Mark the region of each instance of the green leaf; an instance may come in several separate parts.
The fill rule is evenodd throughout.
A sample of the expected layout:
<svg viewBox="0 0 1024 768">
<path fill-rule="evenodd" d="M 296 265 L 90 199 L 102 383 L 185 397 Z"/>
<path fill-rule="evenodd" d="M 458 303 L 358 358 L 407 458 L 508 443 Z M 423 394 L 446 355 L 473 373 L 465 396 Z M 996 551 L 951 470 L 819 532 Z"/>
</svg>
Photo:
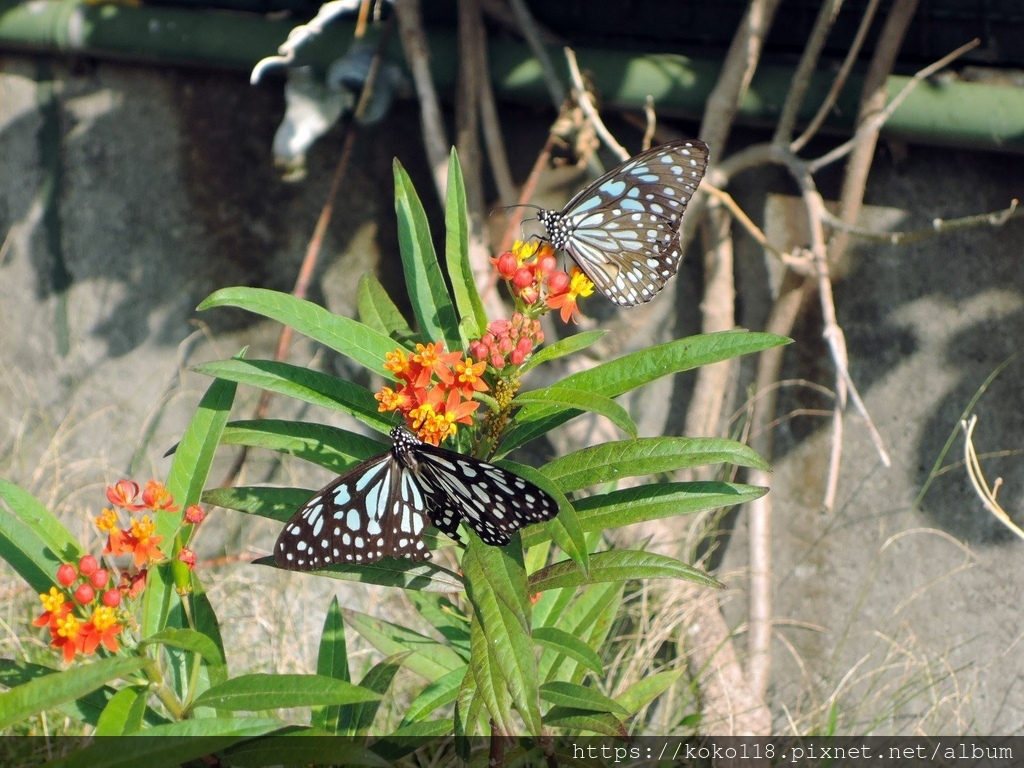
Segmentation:
<svg viewBox="0 0 1024 768">
<path fill-rule="evenodd" d="M 333 376 L 290 364 L 265 360 L 230 360 L 198 364 L 192 369 L 200 373 L 257 387 L 330 409 L 348 413 L 379 432 L 386 433 L 394 426 L 393 418 L 377 412 L 378 404 L 369 390 Z"/>
<path fill-rule="evenodd" d="M 284 522 L 288 521 L 302 505 L 313 496 L 314 491 L 306 489 L 237 486 L 239 487 L 211 489 L 203 493 L 203 502 L 213 505 L 257 515 Z"/>
<path fill-rule="evenodd" d="M 43 545 L 60 558 L 62 562 L 77 562 L 86 552 L 75 538 L 51 512 L 30 494 L 7 480 L 0 478 L 0 503 L 15 517 L 28 526 Z M 51 586 L 53 582 L 52 576 L 49 581 Z"/>
<path fill-rule="evenodd" d="M 103 712 L 118 691 L 114 687 L 104 685 L 75 700 L 60 704 L 55 708 L 74 720 L 96 727 Z M 8 659 L 0 659 L 0 686 L 14 688 L 30 681 L 49 676 L 63 674 L 60 670 L 36 664 Z M 148 709 L 145 713 L 145 720 L 148 725 L 158 725 L 168 721 Z"/>
<path fill-rule="evenodd" d="M 522 367 L 520 373 L 524 374 L 539 364 L 565 356 L 589 347 L 609 332 L 605 330 L 593 330 L 577 333 L 557 341 L 535 352 Z"/>
<path fill-rule="evenodd" d="M 347 682 L 318 675 L 252 673 L 235 677 L 219 685 L 210 688 L 194 700 L 191 708 L 204 707 L 230 711 L 260 711 L 281 708 L 326 705 L 338 705 L 377 700 L 381 697 L 374 692 Z"/>
<path fill-rule="evenodd" d="M 360 686 L 380 694 L 382 698 L 387 694 L 398 672 L 406 659 L 415 652 L 406 651 L 391 656 L 374 665 L 360 682 Z M 381 704 L 381 700 L 351 705 L 352 714 L 349 734 L 365 736 L 369 733 Z"/>
<path fill-rule="evenodd" d="M 491 732 L 506 733 L 514 732 L 512 717 L 513 701 L 495 650 L 488 641 L 486 631 L 480 621 L 472 621 L 470 634 L 471 652 L 468 674 L 464 680 L 471 677 L 475 682 L 475 697 L 483 706 L 487 713 Z"/>
<path fill-rule="evenodd" d="M 573 659 L 599 675 L 603 675 L 603 666 L 597 653 L 585 642 L 576 636 L 556 627 L 539 627 L 534 627 L 532 634 L 534 641 Z"/>
<path fill-rule="evenodd" d="M 333 314 L 321 306 L 285 293 L 257 288 L 232 287 L 218 290 L 199 305 L 199 311 L 223 306 L 235 306 L 276 320 L 350 358 L 369 370 L 390 379 L 390 375 L 383 367 L 386 353 L 395 350 L 395 342 L 387 335 L 349 318 Z"/>
<path fill-rule="evenodd" d="M 459 323 L 433 246 L 426 214 L 408 175 L 396 158 L 394 162 L 395 206 L 398 222 L 398 237 L 406 284 L 412 306 L 422 333 L 432 341 L 444 341 L 449 351 L 461 349 Z"/>
<path fill-rule="evenodd" d="M 616 697 L 616 701 L 630 713 L 634 714 L 650 703 L 680 679 L 686 671 L 683 667 L 675 670 L 664 671 L 644 677 L 631 685 Z"/>
<path fill-rule="evenodd" d="M 243 445 L 263 448 L 298 457 L 324 467 L 338 475 L 360 462 L 388 451 L 390 446 L 383 442 L 341 428 L 315 423 L 265 419 L 230 422 L 225 428 L 221 438 L 221 445 Z"/>
<path fill-rule="evenodd" d="M 455 669 L 427 685 L 413 701 L 406 712 L 402 722 L 403 726 L 420 721 L 425 721 L 428 716 L 438 709 L 454 702 L 457 698 L 468 669 L 467 665 Z"/>
<path fill-rule="evenodd" d="M 354 565 L 336 564 L 316 571 L 316 575 L 334 579 L 407 589 L 446 593 L 455 593 L 462 592 L 464 588 L 461 580 L 458 575 L 439 566 L 423 562 L 415 562 L 404 559 L 385 558 L 386 559 L 365 565 Z M 273 559 L 268 557 L 255 560 L 254 564 L 275 566 Z"/>
<path fill-rule="evenodd" d="M 383 286 L 374 274 L 367 272 L 360 279 L 357 294 L 357 303 L 359 315 L 362 322 L 377 331 L 388 336 L 403 346 L 411 348 L 416 337 L 414 332 Z"/>
<path fill-rule="evenodd" d="M 454 724 L 451 718 L 418 722 L 405 725 L 394 732 L 376 740 L 372 746 L 372 750 L 393 765 L 423 746 L 439 737 L 451 735 L 454 728 Z"/>
<path fill-rule="evenodd" d="M 535 626 L 555 626 L 587 643 L 592 648 L 602 648 L 618 615 L 625 586 L 625 582 L 611 582 L 591 585 L 577 592 L 576 588 L 558 589 L 540 593 L 540 598 L 534 606 Z M 547 681 L 558 679 L 580 683 L 587 672 L 583 666 L 564 654 L 545 648 L 538 663 L 541 679 Z"/>
<path fill-rule="evenodd" d="M 204 718 L 171 723 L 144 730 L 139 734 L 155 738 L 119 739 L 115 750 L 107 740 L 99 739 L 82 749 L 45 764 L 44 768 L 137 768 L 142 765 L 148 768 L 175 768 L 220 751 L 241 740 L 280 729 L 282 725 L 279 721 L 262 718 Z"/>
<path fill-rule="evenodd" d="M 125 678 L 140 671 L 148 664 L 149 660 L 134 657 L 130 658 L 111 658 L 73 667 L 65 671 L 34 679 L 0 694 L 0 730 L 38 713 L 81 698 L 98 689 L 109 681 Z"/>
<path fill-rule="evenodd" d="M 343 618 L 337 596 L 333 596 L 325 618 L 318 651 L 317 674 L 351 683 L 346 637 Z M 311 716 L 311 726 L 332 733 L 343 733 L 351 721 L 351 708 L 334 705 L 314 709 Z"/>
<path fill-rule="evenodd" d="M 478 291 L 469 256 L 469 234 L 467 204 L 463 176 L 455 147 L 451 151 L 448 169 L 445 209 L 446 243 L 445 249 L 446 265 L 458 314 L 462 321 L 460 327 L 463 332 L 463 346 L 472 338 L 479 338 L 489 321 Z"/>
<path fill-rule="evenodd" d="M 631 476 L 642 476 L 675 471 L 679 469 L 717 463 L 728 463 L 768 470 L 768 465 L 752 449 L 736 441 L 720 438 L 655 437 L 605 443 L 577 451 L 549 462 L 542 470 L 565 493 Z"/>
<path fill-rule="evenodd" d="M 388 768 L 389 763 L 369 749 L 360 745 L 361 741 L 348 738 L 331 738 L 313 729 L 297 729 L 287 733 L 270 735 L 264 738 L 250 739 L 225 751 L 223 764 L 235 768 L 262 768 L 266 766 L 346 766 L 367 766 L 373 768 Z"/>
<path fill-rule="evenodd" d="M 606 712 L 627 717 L 630 713 L 617 702 L 593 688 L 562 681 L 553 681 L 543 684 L 540 688 L 541 698 L 555 705 L 571 709 L 589 710 L 597 712 Z"/>
<path fill-rule="evenodd" d="M 761 497 L 768 492 L 767 488 L 730 483 L 704 481 L 679 483 L 655 483 L 576 499 L 573 503 L 581 531 L 585 533 L 609 530 L 637 523 L 705 510 L 738 505 Z M 542 526 L 530 526 L 521 532 L 525 547 L 535 546 L 551 538 L 551 532 Z"/>
<path fill-rule="evenodd" d="M 628 739 L 628 732 L 624 724 L 613 715 L 606 713 L 598 713 L 586 710 L 579 710 L 556 706 L 549 710 L 544 719 L 545 725 L 563 728 L 573 732 L 588 731 L 622 739 Z"/>
<path fill-rule="evenodd" d="M 636 439 L 637 427 L 625 409 L 611 398 L 580 390 L 558 386 L 552 386 L 543 389 L 528 391 L 516 396 L 513 402 L 513 406 L 521 407 L 534 404 L 553 404 L 565 408 L 574 408 L 578 410 L 591 412 L 606 417 L 627 434 Z"/>
<path fill-rule="evenodd" d="M 684 580 L 719 588 L 725 588 L 722 584 L 704 572 L 673 558 L 655 553 L 632 550 L 616 550 L 592 554 L 589 579 L 570 560 L 557 563 L 530 575 L 530 589 L 534 592 L 567 587 L 577 587 L 584 584 L 611 581 L 623 581 L 635 579 L 668 578 Z"/>
<path fill-rule="evenodd" d="M 566 377 L 558 385 L 613 398 L 665 376 L 742 355 L 789 343 L 789 339 L 771 334 L 735 330 L 718 333 L 695 336 L 644 349 L 590 369 Z M 577 416 L 582 411 L 545 404 L 527 406 L 517 414 L 514 424 L 506 433 L 499 453 L 505 454 Z"/>
<path fill-rule="evenodd" d="M 31 588 L 37 594 L 47 593 L 55 585 L 55 575 L 62 561 L 43 541 L 33 529 L 13 515 L 0 510 L 0 552 L 3 558 Z"/>
<path fill-rule="evenodd" d="M 432 638 L 413 631 L 402 626 L 354 611 L 342 609 L 346 622 L 368 642 L 383 654 L 389 656 L 409 650 L 417 651 L 414 655 L 406 658 L 404 666 L 432 683 L 455 669 L 465 668 L 465 662 L 455 651 Z"/>
<path fill-rule="evenodd" d="M 474 607 L 475 620 L 481 624 L 487 646 L 516 707 L 530 733 L 539 733 L 541 725 L 538 697 L 539 684 L 528 613 L 526 573 L 521 559 L 521 547 L 518 535 L 514 536 L 508 547 L 492 547 L 484 544 L 470 531 L 470 542 L 463 556 L 462 565 L 468 598 Z M 484 683 L 477 673 L 477 686 Z M 498 714 L 492 711 L 491 716 L 497 719 Z M 478 652 L 474 646 L 474 658 Z M 515 556 L 519 547 L 519 557 Z"/>
<path fill-rule="evenodd" d="M 100 716 L 93 735 L 98 736 L 120 736 L 140 730 L 143 724 L 143 717 L 146 710 L 147 694 L 146 690 L 133 687 L 126 687 L 117 692 L 110 700 Z"/>
<path fill-rule="evenodd" d="M 177 648 L 195 653 L 207 661 L 212 668 L 218 668 L 217 676 L 222 678 L 225 674 L 225 662 L 222 649 L 218 647 L 214 640 L 202 633 L 186 628 L 167 628 L 148 637 L 139 644 L 140 649 L 150 645 L 157 644 Z"/>
</svg>

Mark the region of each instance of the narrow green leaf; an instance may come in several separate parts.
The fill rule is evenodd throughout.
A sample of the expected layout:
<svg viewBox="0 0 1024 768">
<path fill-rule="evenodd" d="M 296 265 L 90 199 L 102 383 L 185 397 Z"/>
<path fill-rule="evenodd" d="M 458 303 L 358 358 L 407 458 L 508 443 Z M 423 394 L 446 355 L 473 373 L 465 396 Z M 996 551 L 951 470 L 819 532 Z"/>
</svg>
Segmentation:
<svg viewBox="0 0 1024 768">
<path fill-rule="evenodd" d="M 541 593 L 535 608 L 535 625 L 556 626 L 563 631 L 578 637 L 592 648 L 602 648 L 619 613 L 623 597 L 625 582 L 618 581 L 591 585 L 578 591 L 574 588 L 558 589 Z M 538 665 L 542 681 L 566 680 L 580 683 L 588 672 L 584 666 L 564 654 L 545 649 L 542 654 Z"/>
<path fill-rule="evenodd" d="M 433 245 L 425 211 L 408 175 L 396 158 L 394 162 L 395 206 L 398 223 L 398 239 L 407 288 L 412 306 L 422 333 L 432 341 L 445 341 L 448 350 L 456 350 L 461 348 L 458 320 Z"/>
<path fill-rule="evenodd" d="M 590 369 L 566 377 L 558 385 L 613 398 L 664 376 L 692 369 L 715 362 L 789 343 L 789 339 L 771 334 L 734 330 L 718 333 L 695 336 L 644 349 Z M 554 405 L 539 404 L 526 407 L 517 415 L 514 425 L 507 431 L 500 449 L 500 454 L 505 454 L 578 415 L 581 410 L 560 408 Z"/>
<path fill-rule="evenodd" d="M 142 728 L 148 694 L 145 690 L 132 687 L 126 687 L 117 692 L 110 700 L 100 716 L 94 732 L 94 736 L 120 736 L 135 732 Z"/>
<path fill-rule="evenodd" d="M 722 584 L 701 570 L 673 558 L 655 553 L 632 550 L 616 550 L 592 554 L 589 578 L 585 577 L 572 561 L 563 561 L 530 575 L 530 590 L 537 592 L 550 589 L 580 586 L 584 584 L 611 581 L 623 581 L 635 579 L 668 578 L 684 580 L 719 588 L 725 588 Z"/>
<path fill-rule="evenodd" d="M 488 642 L 486 632 L 480 621 L 473 621 L 470 632 L 471 652 L 469 671 L 476 683 L 475 696 L 482 704 L 487 713 L 491 732 L 511 733 L 515 730 L 512 718 L 513 701 L 506 683 L 502 668 L 496 657 L 495 651 Z"/>
<path fill-rule="evenodd" d="M 464 611 L 442 594 L 414 591 L 407 595 L 421 617 L 443 637 L 446 643 L 468 660 L 469 656 L 469 630 L 470 622 Z"/>
<path fill-rule="evenodd" d="M 555 484 L 541 471 L 533 467 L 506 460 L 494 462 L 499 466 L 529 481 L 549 494 L 560 507 L 557 517 L 544 523 L 529 526 L 527 530 L 543 531 L 542 540 L 553 539 L 565 553 L 585 571 L 588 567 L 589 551 L 573 505 Z"/>
<path fill-rule="evenodd" d="M 570 709 L 576 709 L 610 713 L 620 716 L 629 716 L 629 712 L 617 702 L 593 688 L 562 681 L 553 681 L 543 684 L 540 688 L 541 698 L 555 705 Z"/>
<path fill-rule="evenodd" d="M 149 645 L 158 644 L 178 648 L 196 653 L 215 666 L 223 666 L 225 661 L 221 650 L 212 639 L 201 633 L 187 628 L 179 629 L 169 628 L 149 636 L 139 644 L 140 649 Z"/>
<path fill-rule="evenodd" d="M 395 342 L 387 335 L 349 318 L 333 314 L 321 306 L 285 293 L 257 288 L 231 287 L 217 291 L 199 305 L 199 311 L 223 306 L 235 306 L 276 320 L 350 358 L 369 370 L 390 378 L 383 366 L 386 353 L 395 349 Z"/>
<path fill-rule="evenodd" d="M 532 633 L 534 641 L 573 659 L 599 675 L 603 675 L 603 666 L 597 653 L 585 642 L 576 636 L 556 627 L 545 627 L 539 626 L 534 628 Z"/>
<path fill-rule="evenodd" d="M 284 522 L 290 519 L 295 513 L 316 491 L 308 489 L 253 487 L 241 487 L 211 489 L 203 493 L 203 502 L 213 505 L 257 515 Z"/>
<path fill-rule="evenodd" d="M 75 700 L 58 705 L 56 709 L 76 721 L 96 727 L 104 710 L 118 690 L 108 685 L 104 685 Z M 9 659 L 0 659 L 0 686 L 7 688 L 14 688 L 35 679 L 61 674 L 61 670 L 36 664 Z M 168 721 L 147 708 L 144 717 L 146 725 L 159 725 Z"/>
<path fill-rule="evenodd" d="M 288 454 L 322 466 L 338 475 L 358 463 L 389 450 L 389 444 L 337 427 L 314 423 L 264 419 L 230 422 L 225 428 L 221 438 L 221 445 L 243 445 L 262 448 Z"/>
<path fill-rule="evenodd" d="M 65 671 L 34 679 L 0 694 L 0 730 L 38 713 L 78 699 L 101 687 L 109 681 L 125 678 L 142 670 L 149 663 L 147 659 L 133 658 L 111 658 L 70 668 Z"/>
<path fill-rule="evenodd" d="M 314 729 L 295 729 L 287 733 L 273 734 L 263 738 L 248 740 L 225 751 L 223 765 L 239 768 L 262 768 L 269 766 L 305 767 L 310 766 L 366 766 L 370 768 L 388 768 L 389 763 L 369 749 L 361 745 L 361 741 L 349 738 L 332 738 Z"/>
<path fill-rule="evenodd" d="M 521 373 L 525 373 L 540 364 L 552 360 L 577 352 L 590 346 L 607 334 L 608 330 L 594 330 L 577 333 L 557 341 L 535 352 L 521 368 Z"/>
<path fill-rule="evenodd" d="M 708 481 L 710 482 L 654 483 L 576 499 L 573 503 L 581 530 L 585 533 L 610 530 L 632 524 L 705 510 L 739 505 L 763 496 L 769 490 L 763 487 Z M 524 547 L 535 546 L 551 538 L 551 532 L 542 526 L 531 526 L 522 531 Z"/>
<path fill-rule="evenodd" d="M 351 683 L 346 639 L 343 618 L 337 596 L 333 596 L 325 618 L 318 651 L 317 674 Z M 311 726 L 332 733 L 340 733 L 345 731 L 351 721 L 351 708 L 334 705 L 312 709 Z"/>
<path fill-rule="evenodd" d="M 117 740 L 117 749 L 112 749 L 108 741 L 101 739 L 82 749 L 45 764 L 44 768 L 137 768 L 142 765 L 148 768 L 175 768 L 223 750 L 239 741 L 281 729 L 280 721 L 262 718 L 204 718 L 171 723 L 144 730 L 139 734 L 155 738 L 121 739 Z"/>
<path fill-rule="evenodd" d="M 480 337 L 488 322 L 487 315 L 477 289 L 476 281 L 469 258 L 469 227 L 466 197 L 463 175 L 455 147 L 451 151 L 448 169 L 445 209 L 446 243 L 445 249 L 446 265 L 458 314 L 461 319 L 460 328 L 463 333 L 463 346 L 471 339 Z"/>
<path fill-rule="evenodd" d="M 386 433 L 394 426 L 393 419 L 377 412 L 378 404 L 370 390 L 330 375 L 285 363 L 263 360 L 230 360 L 198 364 L 192 369 L 200 373 L 257 387 L 330 409 L 348 413 L 379 432 Z"/>
<path fill-rule="evenodd" d="M 314 728 L 296 728 L 286 733 L 274 733 L 262 738 L 249 739 L 225 751 L 223 765 L 233 768 L 262 768 L 266 766 L 345 766 L 368 766 L 372 768 L 387 768 L 390 764 L 372 751 L 361 745 L 361 740 L 348 738 L 333 738 Z"/>
<path fill-rule="evenodd" d="M 379 695 L 371 691 L 344 681 L 317 675 L 252 673 L 235 677 L 206 691 L 195 699 L 191 708 L 204 707 L 230 711 L 259 711 L 281 708 L 355 703 L 380 699 Z"/>
<path fill-rule="evenodd" d="M 418 722 L 405 725 L 394 732 L 378 739 L 372 744 L 372 751 L 393 765 L 399 764 L 401 759 L 411 754 L 421 747 L 440 737 L 451 735 L 454 729 L 454 721 L 450 718 Z"/>
<path fill-rule="evenodd" d="M 507 547 L 491 547 L 484 544 L 470 531 L 470 541 L 463 556 L 462 565 L 468 598 L 474 607 L 475 618 L 481 625 L 488 649 L 529 732 L 539 734 L 541 726 L 538 695 L 539 684 L 528 613 L 526 576 L 521 557 L 514 557 L 516 548 L 521 547 L 518 534 Z M 484 685 L 477 670 L 477 686 Z M 491 711 L 491 716 L 497 720 L 499 714 Z M 474 645 L 474 659 L 478 651 Z"/>
<path fill-rule="evenodd" d="M 316 575 L 343 581 L 351 581 L 407 589 L 446 593 L 455 593 L 462 592 L 464 588 L 461 580 L 458 575 L 439 566 L 428 563 L 388 558 L 377 562 L 365 565 L 349 565 L 337 564 L 316 571 Z M 276 566 L 272 558 L 257 559 L 254 564 Z"/>
<path fill-rule="evenodd" d="M 406 659 L 415 652 L 406 651 L 391 656 L 374 665 L 367 673 L 360 682 L 360 686 L 379 694 L 383 698 L 388 692 L 398 672 Z M 369 733 L 381 704 L 381 700 L 359 703 L 351 706 L 352 716 L 348 733 L 352 735 L 365 736 Z"/>
<path fill-rule="evenodd" d="M 768 466 L 760 456 L 747 446 L 729 439 L 713 438 L 656 437 L 606 443 L 579 450 L 554 460 L 544 466 L 543 471 L 565 493 L 631 476 L 642 476 L 675 471 L 679 469 L 717 463 L 728 463 L 768 470 Z"/>
<path fill-rule="evenodd" d="M 650 703 L 680 679 L 686 671 L 683 667 L 675 670 L 664 671 L 644 677 L 631 685 L 616 697 L 616 701 L 630 713 L 634 714 Z"/>
<path fill-rule="evenodd" d="M 62 562 L 77 562 L 86 552 L 58 518 L 29 493 L 7 480 L 0 478 L 0 504 L 4 507 L 15 517 L 27 525 L 43 545 L 60 558 Z"/>
<path fill-rule="evenodd" d="M 367 272 L 360 279 L 357 294 L 357 305 L 361 321 L 376 331 L 393 339 L 401 345 L 411 348 L 415 338 L 414 332 L 375 274 Z"/>
<path fill-rule="evenodd" d="M 402 724 L 404 726 L 414 722 L 425 721 L 427 717 L 438 709 L 456 701 L 463 681 L 468 670 L 468 665 L 453 670 L 440 678 L 428 684 L 417 696 L 410 705 L 404 716 Z"/>
<path fill-rule="evenodd" d="M 417 652 L 405 660 L 405 667 L 431 682 L 439 679 L 453 670 L 465 667 L 465 661 L 454 651 L 436 640 L 396 624 L 350 610 L 342 609 L 346 622 L 368 642 L 386 656 L 410 650 Z"/>
<path fill-rule="evenodd" d="M 625 409 L 611 398 L 578 389 L 554 386 L 542 389 L 527 391 L 515 397 L 513 406 L 521 407 L 536 404 L 553 404 L 565 408 L 573 408 L 583 411 L 588 411 L 606 417 L 627 434 L 636 439 L 637 427 Z"/>
<path fill-rule="evenodd" d="M 0 510 L 0 555 L 37 594 L 47 593 L 55 585 L 55 575 L 62 561 L 43 541 L 33 529 L 12 514 Z"/>
<path fill-rule="evenodd" d="M 608 713 L 598 713 L 586 710 L 578 710 L 557 706 L 551 708 L 544 718 L 545 725 L 563 728 L 573 732 L 589 731 L 613 737 L 624 739 L 628 739 L 628 732 L 625 726 L 618 718 Z"/>
</svg>

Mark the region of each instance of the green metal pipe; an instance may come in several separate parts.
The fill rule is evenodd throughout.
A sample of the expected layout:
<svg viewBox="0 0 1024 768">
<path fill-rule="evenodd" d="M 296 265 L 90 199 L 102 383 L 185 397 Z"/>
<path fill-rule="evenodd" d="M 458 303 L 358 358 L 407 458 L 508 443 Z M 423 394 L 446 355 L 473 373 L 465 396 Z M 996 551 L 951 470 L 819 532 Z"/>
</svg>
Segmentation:
<svg viewBox="0 0 1024 768">
<path fill-rule="evenodd" d="M 0 0 L 0 49 L 108 57 L 158 63 L 209 66 L 249 71 L 260 58 L 274 54 L 296 22 L 244 14 L 146 6 L 98 5 L 62 0 L 36 0 L 30 3 Z M 885 136 L 926 143 L 1024 153 L 1024 89 L 946 80 L 920 83 L 882 129 Z M 650 93 L 660 115 L 699 118 L 720 69 L 717 62 L 672 54 L 646 54 L 613 50 L 577 49 L 580 66 L 590 71 L 606 106 L 639 110 Z M 525 45 L 504 41 L 489 42 L 491 72 L 497 93 L 503 98 L 534 104 L 548 101 L 539 66 Z M 740 120 L 749 124 L 771 125 L 778 116 L 794 72 L 790 67 L 761 65 L 740 110 Z M 433 73 L 439 90 L 453 92 L 457 70 L 457 43 L 452 29 L 429 29 Z M 339 21 L 300 53 L 302 62 L 324 67 L 346 50 L 353 36 L 353 24 Z M 850 132 L 862 80 L 852 77 L 825 127 Z M 808 120 L 831 86 L 832 74 L 819 70 L 808 92 L 802 117 Z M 910 79 L 893 75 L 886 84 L 892 98 Z M 564 68 L 562 52 L 552 49 L 552 58 Z M 390 53 L 401 62 L 400 46 L 396 40 Z"/>
</svg>

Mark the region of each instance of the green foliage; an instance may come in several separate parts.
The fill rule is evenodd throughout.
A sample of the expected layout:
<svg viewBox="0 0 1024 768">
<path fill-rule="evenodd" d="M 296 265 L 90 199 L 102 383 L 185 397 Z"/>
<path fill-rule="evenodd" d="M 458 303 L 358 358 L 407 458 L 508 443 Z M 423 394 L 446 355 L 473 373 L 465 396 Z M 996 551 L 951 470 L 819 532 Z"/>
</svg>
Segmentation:
<svg viewBox="0 0 1024 768">
<path fill-rule="evenodd" d="M 237 765 L 329 761 L 304 734 L 370 735 L 380 731 L 381 704 L 404 669 L 421 680 L 393 733 L 348 755 L 354 764 L 385 765 L 440 734 L 588 732 L 616 736 L 629 734 L 631 718 L 678 678 L 678 671 L 653 674 L 613 698 L 602 692 L 603 652 L 631 580 L 660 578 L 721 587 L 710 575 L 676 559 L 643 551 L 607 549 L 602 534 L 613 528 L 750 501 L 767 490 L 730 482 L 658 482 L 617 490 L 618 480 L 713 464 L 766 467 L 748 447 L 727 439 L 639 438 L 634 422 L 617 397 L 664 376 L 783 344 L 780 337 L 737 331 L 674 341 L 600 364 L 541 389 L 522 389 L 504 406 L 491 459 L 503 458 L 585 411 L 607 417 L 631 439 L 587 447 L 537 467 L 498 462 L 549 492 L 561 507 L 557 519 L 525 529 L 505 548 L 486 546 L 469 530 L 467 546 L 453 549 L 458 571 L 434 563 L 386 560 L 366 565 L 334 565 L 316 576 L 404 588 L 432 631 L 428 634 L 330 604 L 320 642 L 317 674 L 229 674 L 215 611 L 196 576 L 174 560 L 151 568 L 143 602 L 138 643 L 118 655 L 63 670 L 0 659 L 0 728 L 55 708 L 104 734 L 201 735 L 198 755 L 218 750 Z M 360 321 L 334 315 L 314 304 L 268 290 L 235 287 L 215 292 L 199 308 L 237 307 L 280 321 L 386 379 L 385 354 L 442 339 L 449 350 L 462 350 L 488 326 L 469 263 L 465 195 L 454 151 L 449 170 L 444 259 L 438 259 L 422 204 L 400 164 L 394 169 L 400 248 L 415 325 L 411 325 L 375 278 L 366 275 L 359 285 Z M 385 443 L 328 425 L 262 420 L 227 422 L 237 383 L 250 385 L 352 416 L 377 433 L 394 425 L 392 415 L 380 413 L 373 392 L 357 384 L 280 362 L 239 357 L 195 366 L 215 378 L 176 451 L 167 485 L 182 508 L 199 501 L 217 444 L 246 445 L 299 457 L 339 473 L 388 449 Z M 0 554 L 34 590 L 46 593 L 60 564 L 79 560 L 85 550 L 49 511 L 18 488 L 0 479 Z M 284 522 L 310 496 L 310 489 L 236 488 L 206 490 L 204 502 Z M 89 750 L 69 756 L 65 765 L 171 764 L 165 743 L 143 741 L 118 763 Z M 513 382 L 535 367 L 583 350 L 604 333 L 591 330 L 540 348 L 510 376 Z M 352 682 L 346 625 L 384 655 L 357 684 Z M 159 514 L 160 533 L 174 542 L 174 555 L 189 542 L 179 512 Z M 432 550 L 453 543 L 432 529 L 424 536 Z M 273 713 L 309 707 L 308 724 Z M 502 408 L 494 397 L 482 399 L 485 411 Z"/>
</svg>

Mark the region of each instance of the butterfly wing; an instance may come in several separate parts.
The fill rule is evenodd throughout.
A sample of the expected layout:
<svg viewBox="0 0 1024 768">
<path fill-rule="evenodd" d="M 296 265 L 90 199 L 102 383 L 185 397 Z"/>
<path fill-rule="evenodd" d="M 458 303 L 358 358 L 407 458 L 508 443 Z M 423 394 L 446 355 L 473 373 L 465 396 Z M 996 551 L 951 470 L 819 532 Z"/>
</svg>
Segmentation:
<svg viewBox="0 0 1024 768">
<path fill-rule="evenodd" d="M 277 566 L 292 570 L 313 570 L 336 564 L 367 564 L 387 557 L 406 558 L 416 561 L 428 559 L 431 555 L 421 537 L 427 522 L 427 501 L 414 475 L 388 452 L 364 462 L 340 476 L 311 497 L 286 524 L 275 545 L 274 556 Z"/>
<path fill-rule="evenodd" d="M 497 546 L 507 545 L 511 535 L 528 524 L 549 520 L 556 516 L 559 510 L 557 502 L 547 493 L 521 477 L 496 466 L 465 455 L 425 444 L 417 448 L 417 470 L 422 488 L 428 498 L 428 514 L 432 523 L 440 530 L 456 538 L 459 523 L 464 520 L 487 545 Z"/>
<path fill-rule="evenodd" d="M 687 205 L 706 170 L 708 155 L 707 145 L 697 140 L 670 142 L 643 152 L 610 171 L 576 195 L 561 212 L 543 211 L 538 215 L 555 246 L 564 249 L 605 296 L 619 305 L 630 306 L 649 301 L 676 272 L 681 257 L 678 240 L 679 227 Z"/>
</svg>

